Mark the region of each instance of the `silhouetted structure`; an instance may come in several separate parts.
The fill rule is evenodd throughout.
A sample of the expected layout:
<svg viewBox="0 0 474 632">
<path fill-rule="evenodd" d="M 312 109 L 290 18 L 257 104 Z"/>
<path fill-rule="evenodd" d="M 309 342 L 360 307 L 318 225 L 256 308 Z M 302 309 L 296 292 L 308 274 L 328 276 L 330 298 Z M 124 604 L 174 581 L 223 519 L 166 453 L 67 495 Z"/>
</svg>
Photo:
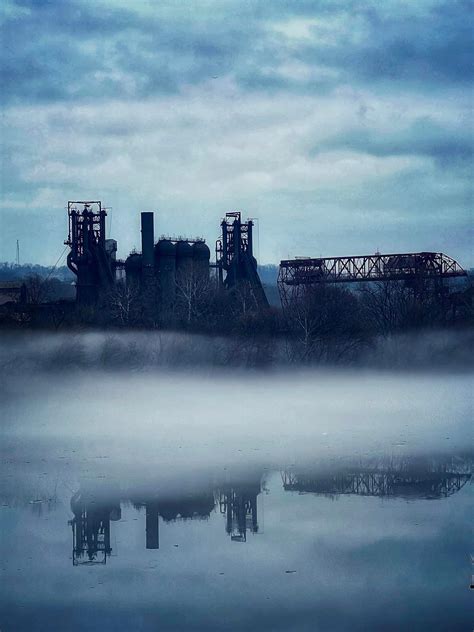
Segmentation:
<svg viewBox="0 0 474 632">
<path fill-rule="evenodd" d="M 0 306 L 10 303 L 27 303 L 27 289 L 25 283 L 21 281 L 2 281 L 0 284 Z"/>
<path fill-rule="evenodd" d="M 203 285 L 209 278 L 209 269 L 210 251 L 204 240 L 200 238 L 177 238 L 161 237 L 155 245 L 154 242 L 153 213 L 141 213 L 142 227 L 142 253 L 132 252 L 123 264 L 125 271 L 127 285 L 141 293 L 143 304 L 152 310 L 155 305 L 159 306 L 159 311 L 164 322 L 169 322 L 172 318 L 177 292 L 180 287 L 186 286 L 192 294 L 192 286 Z"/>
<path fill-rule="evenodd" d="M 383 281 L 404 281 L 416 290 L 419 283 L 425 281 L 434 281 L 434 289 L 439 290 L 444 279 L 467 276 L 466 271 L 453 259 L 442 253 L 422 252 L 403 254 L 379 254 L 349 257 L 317 258 L 300 258 L 281 261 L 278 282 L 278 286 L 282 305 L 286 307 L 303 297 L 308 288 L 325 283 L 353 283 Z"/>
<path fill-rule="evenodd" d="M 268 307 L 268 303 L 257 269 L 257 262 L 253 254 L 253 221 L 242 222 L 240 212 L 228 212 L 221 223 L 222 235 L 216 244 L 216 262 L 220 283 L 230 290 L 236 289 L 243 283 L 247 283 L 251 289 L 257 307 Z"/>
<path fill-rule="evenodd" d="M 105 222 L 106 212 L 100 201 L 72 202 L 68 204 L 69 234 L 65 243 L 71 247 L 66 263 L 77 277 L 77 303 L 84 305 L 93 305 L 118 283 L 122 284 L 109 302 L 113 321 L 115 310 L 120 312 L 119 321 L 123 324 L 133 323 L 174 325 L 181 322 L 189 324 L 202 316 L 205 304 L 212 305 L 212 294 L 209 290 L 210 267 L 216 268 L 219 285 L 227 290 L 232 313 L 259 311 L 269 306 L 259 275 L 253 248 L 253 220 L 242 221 L 241 212 L 228 212 L 221 222 L 221 236 L 216 243 L 216 263 L 211 265 L 209 248 L 202 238 L 162 237 L 155 243 L 153 212 L 141 213 L 141 234 L 142 252 L 132 252 L 124 262 L 116 260 L 117 242 L 106 238 Z M 396 281 L 413 290 L 412 294 L 419 304 L 428 297 L 437 298 L 427 310 L 442 314 L 440 322 L 455 321 L 457 310 L 467 312 L 472 301 L 472 294 L 465 291 L 452 299 L 445 300 L 451 293 L 443 281 L 468 275 L 455 260 L 440 252 L 413 253 L 324 258 L 301 258 L 280 261 L 278 286 L 281 302 L 285 309 L 300 302 L 316 287 L 326 284 Z M 226 313 L 225 295 L 217 292 L 220 314 Z M 119 277 L 125 271 L 126 287 Z"/>
<path fill-rule="evenodd" d="M 94 304 L 97 300 L 100 292 L 112 286 L 115 280 L 115 272 L 114 265 L 117 247 L 115 240 L 107 239 L 105 225 L 106 212 L 100 201 L 68 201 L 69 236 L 65 242 L 70 248 L 67 258 L 67 264 L 69 268 L 76 276 L 77 302 L 81 304 Z"/>
<path fill-rule="evenodd" d="M 142 252 L 142 271 L 141 269 L 142 282 L 145 288 L 151 288 L 153 284 L 154 272 L 154 216 L 153 212 L 141 212 L 141 230 Z"/>
</svg>

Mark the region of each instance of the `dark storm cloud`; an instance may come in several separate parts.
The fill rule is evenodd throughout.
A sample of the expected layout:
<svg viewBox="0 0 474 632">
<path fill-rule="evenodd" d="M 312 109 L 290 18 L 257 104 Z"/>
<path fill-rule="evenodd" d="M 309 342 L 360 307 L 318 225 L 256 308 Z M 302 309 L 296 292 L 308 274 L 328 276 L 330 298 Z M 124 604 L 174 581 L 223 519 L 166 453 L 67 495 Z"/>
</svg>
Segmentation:
<svg viewBox="0 0 474 632">
<path fill-rule="evenodd" d="M 159 10 L 151 15 L 144 16 L 133 11 L 115 7 L 108 9 L 99 3 L 79 2 L 63 2 L 54 0 L 46 3 L 22 2 L 14 6 L 25 10 L 7 17 L 2 26 L 3 57 L 2 80 L 4 99 L 50 101 L 72 98 L 81 99 L 120 97 L 144 97 L 178 90 L 181 84 L 197 82 L 217 72 L 229 72 L 240 52 L 248 47 L 251 35 L 250 28 L 240 31 L 238 22 L 234 25 L 224 20 L 207 19 L 200 25 L 188 16 L 159 15 Z"/>
<path fill-rule="evenodd" d="M 232 75 L 248 90 L 291 90 L 324 92 L 341 82 L 406 81 L 422 84 L 439 82 L 460 83 L 472 77 L 471 32 L 469 3 L 462 0 L 437 3 L 402 4 L 365 2 L 325 2 L 313 3 L 263 2 L 195 3 L 192 11 L 174 3 L 154 5 L 151 12 L 137 11 L 141 3 L 115 5 L 95 2 L 51 0 L 47 2 L 17 1 L 6 15 L 2 28 L 3 55 L 2 84 L 3 99 L 21 101 L 53 101 L 62 99 L 143 97 L 178 91 L 182 85 L 191 84 L 226 74 Z M 308 77 L 303 82 L 278 72 L 278 67 L 288 61 L 326 68 L 339 74 L 335 79 Z M 299 39 L 284 27 L 293 21 L 307 22 L 305 37 Z"/>
<path fill-rule="evenodd" d="M 473 60 L 470 52 L 472 41 L 472 3 L 464 0 L 450 0 L 446 2 L 424 3 L 400 3 L 397 11 L 385 13 L 383 3 L 367 8 L 366 3 L 354 3 L 351 11 L 354 18 L 360 17 L 362 22 L 367 28 L 367 36 L 352 50 L 343 52 L 344 44 L 341 42 L 334 52 L 334 60 L 342 64 L 347 61 L 349 70 L 364 79 L 404 79 L 424 82 L 442 80 L 452 82 L 465 81 L 473 77 Z M 424 6 L 425 10 L 416 12 Z"/>
</svg>

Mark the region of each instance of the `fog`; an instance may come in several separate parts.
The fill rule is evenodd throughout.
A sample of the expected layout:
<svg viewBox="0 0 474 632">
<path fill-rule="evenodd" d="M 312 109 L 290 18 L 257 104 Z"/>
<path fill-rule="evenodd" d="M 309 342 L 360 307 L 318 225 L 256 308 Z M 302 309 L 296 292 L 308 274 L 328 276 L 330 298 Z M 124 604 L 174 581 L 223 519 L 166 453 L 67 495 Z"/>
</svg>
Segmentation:
<svg viewBox="0 0 474 632">
<path fill-rule="evenodd" d="M 0 375 L 79 370 L 96 370 L 144 372 L 162 369 L 179 369 L 188 371 L 221 369 L 280 369 L 289 367 L 293 373 L 296 364 L 289 352 L 287 339 L 245 336 L 239 337 L 209 336 L 179 332 L 141 331 L 99 331 L 56 333 L 36 331 L 3 331 L 0 349 Z M 474 371 L 474 331 L 470 328 L 457 330 L 423 330 L 376 338 L 361 346 L 357 354 L 324 362 L 326 366 L 409 371 L 416 369 L 428 371 Z"/>
<path fill-rule="evenodd" d="M 472 371 L 460 362 L 425 368 L 406 359 L 403 371 L 387 344 L 384 353 L 394 364 L 371 361 L 354 367 L 304 367 L 275 362 L 257 369 L 222 360 L 231 348 L 219 339 L 170 335 L 78 333 L 71 336 L 35 333 L 4 338 L 0 357 L 2 391 L 0 401 L 2 477 L 0 481 L 1 625 L 10 630 L 60 630 L 50 622 L 66 621 L 68 630 L 224 630 L 399 629 L 427 624 L 446 630 L 464 629 L 469 621 L 468 597 L 470 508 L 472 504 Z M 111 541 L 101 564 L 91 546 L 101 528 Z M 425 339 L 411 345 L 415 355 L 431 355 Z M 400 607 L 386 609 L 393 594 L 399 595 Z M 438 349 L 455 346 L 452 339 L 438 343 Z M 390 343 L 400 349 L 408 347 L 407 339 Z"/>
<path fill-rule="evenodd" d="M 317 368 L 278 366 L 270 370 L 227 369 L 211 361 L 219 341 L 205 338 L 132 335 L 77 334 L 71 337 L 32 334 L 20 344 L 4 344 L 1 357 L 3 392 L 0 404 L 4 442 L 14 442 L 17 455 L 22 445 L 31 452 L 30 461 L 57 446 L 59 450 L 74 448 L 75 459 L 107 457 L 107 467 L 138 469 L 151 463 L 164 470 L 170 467 L 193 471 L 209 467 L 255 464 L 274 467 L 300 460 L 383 454 L 413 454 L 466 449 L 472 436 L 472 371 L 468 371 L 378 370 L 373 367 Z"/>
</svg>

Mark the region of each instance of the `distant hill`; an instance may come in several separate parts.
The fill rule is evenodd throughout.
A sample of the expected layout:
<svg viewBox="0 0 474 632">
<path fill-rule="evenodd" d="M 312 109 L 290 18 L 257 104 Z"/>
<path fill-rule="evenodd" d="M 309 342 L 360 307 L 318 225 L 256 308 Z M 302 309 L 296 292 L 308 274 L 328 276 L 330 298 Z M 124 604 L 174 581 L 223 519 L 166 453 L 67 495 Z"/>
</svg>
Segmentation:
<svg viewBox="0 0 474 632">
<path fill-rule="evenodd" d="M 75 279 L 74 274 L 65 266 L 56 267 L 53 271 L 51 267 L 30 263 L 19 265 L 7 262 L 0 262 L 0 281 L 12 281 L 23 280 L 29 277 L 36 276 L 43 278 L 57 279 L 65 283 L 72 283 Z"/>
<path fill-rule="evenodd" d="M 258 272 L 265 290 L 266 295 L 269 302 L 272 307 L 280 307 L 281 305 L 280 299 L 277 287 L 277 281 L 279 269 L 278 265 L 269 264 L 264 265 L 258 265 Z"/>
<path fill-rule="evenodd" d="M 261 280 L 264 285 L 270 285 L 277 286 L 277 281 L 279 269 L 279 266 L 272 264 L 268 264 L 264 265 L 258 265 L 258 272 Z"/>
</svg>

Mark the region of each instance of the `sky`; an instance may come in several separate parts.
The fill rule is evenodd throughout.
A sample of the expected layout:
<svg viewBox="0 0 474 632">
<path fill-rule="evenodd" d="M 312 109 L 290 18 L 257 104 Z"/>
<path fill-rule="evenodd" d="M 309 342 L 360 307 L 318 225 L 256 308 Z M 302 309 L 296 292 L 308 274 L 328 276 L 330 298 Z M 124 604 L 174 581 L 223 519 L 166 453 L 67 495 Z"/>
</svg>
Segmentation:
<svg viewBox="0 0 474 632">
<path fill-rule="evenodd" d="M 212 248 L 218 235 L 220 218 L 228 211 L 241 210 L 245 217 L 258 218 L 257 255 L 261 263 L 276 263 L 283 258 L 298 256 L 339 256 L 381 252 L 442 251 L 457 259 L 466 268 L 474 265 L 472 246 L 473 158 L 473 48 L 474 4 L 467 0 L 188 0 L 4 0 L 0 9 L 1 94 L 0 261 L 15 261 L 16 239 L 20 240 L 20 261 L 52 265 L 62 253 L 67 232 L 67 200 L 100 199 L 109 209 L 108 236 L 117 239 L 121 258 L 140 245 L 140 211 L 155 211 L 155 235 L 204 236 Z"/>
</svg>

